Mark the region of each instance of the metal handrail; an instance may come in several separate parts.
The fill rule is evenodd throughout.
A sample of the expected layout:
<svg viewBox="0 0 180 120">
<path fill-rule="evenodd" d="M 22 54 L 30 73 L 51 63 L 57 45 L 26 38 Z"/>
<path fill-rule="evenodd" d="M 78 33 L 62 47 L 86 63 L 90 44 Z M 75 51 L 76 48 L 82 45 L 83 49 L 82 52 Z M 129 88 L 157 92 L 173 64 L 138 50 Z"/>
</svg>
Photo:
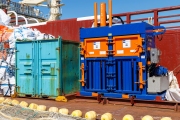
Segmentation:
<svg viewBox="0 0 180 120">
<path fill-rule="evenodd" d="M 45 19 L 44 14 L 42 14 L 36 15 L 34 9 L 35 11 L 34 7 L 22 5 L 16 2 L 9 1 L 5 0 L 0 0 L 0 8 L 3 6 L 7 6 L 8 11 L 14 11 L 18 14 L 27 16 L 40 19 L 44 19 L 45 21 L 46 17 Z M 38 12 L 41 13 L 41 11 Z"/>
</svg>

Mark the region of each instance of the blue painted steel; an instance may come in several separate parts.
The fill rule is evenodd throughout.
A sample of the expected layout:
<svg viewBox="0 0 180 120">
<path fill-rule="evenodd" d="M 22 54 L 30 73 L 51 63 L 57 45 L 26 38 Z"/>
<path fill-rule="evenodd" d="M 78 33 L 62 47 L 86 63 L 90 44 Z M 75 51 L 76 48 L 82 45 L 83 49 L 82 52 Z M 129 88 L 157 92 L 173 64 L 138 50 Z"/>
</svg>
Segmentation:
<svg viewBox="0 0 180 120">
<path fill-rule="evenodd" d="M 158 95 L 151 94 L 147 94 L 133 93 L 133 92 L 127 95 L 132 96 L 136 96 L 136 99 L 147 100 L 156 100 L 156 96 L 161 96 L 162 100 L 164 100 L 165 93 L 157 94 Z M 120 93 L 103 93 L 103 97 L 114 98 L 122 98 L 122 94 Z M 92 92 L 82 91 L 80 91 L 80 94 L 83 96 L 92 96 Z M 101 94 L 101 92 L 97 92 L 100 94 Z"/>
<path fill-rule="evenodd" d="M 74 93 L 79 91 L 79 87 L 80 85 L 79 81 L 80 73 L 80 67 L 79 60 L 80 62 L 79 49 L 79 44 L 80 43 L 63 40 L 61 38 L 57 39 L 45 40 L 30 41 L 16 42 L 16 50 L 17 48 L 16 57 L 16 69 L 17 67 L 16 74 L 17 92 L 18 96 L 24 96 L 22 97 L 29 95 L 32 97 L 36 97 L 43 98 L 45 97 L 50 98 L 54 98 L 61 95 L 66 95 Z"/>
<path fill-rule="evenodd" d="M 108 77 L 109 77 L 106 69 L 110 69 L 108 67 L 104 67 L 108 64 L 109 64 L 109 59 L 107 58 L 95 58 L 87 58 L 85 64 L 86 68 L 90 68 L 88 69 L 86 69 L 85 76 L 86 85 L 82 91 L 82 88 L 80 94 L 84 96 L 91 96 L 93 91 L 101 94 L 103 94 L 104 97 L 114 97 L 121 98 L 123 93 L 124 94 L 135 95 L 138 100 L 138 98 L 140 99 L 142 98 L 146 100 L 153 100 L 157 97 L 155 96 L 161 96 L 161 94 L 148 94 L 146 85 L 145 84 L 144 89 L 140 90 L 138 84 L 135 83 L 138 82 L 138 62 L 142 61 L 144 60 L 138 57 L 114 57 L 115 71 L 116 69 L 115 74 L 116 78 L 114 79 L 116 80 L 115 85 L 112 81 L 110 84 L 109 79 L 104 79 Z M 101 83 L 101 84 L 98 88 L 96 83 Z M 109 89 L 109 87 L 113 87 L 113 91 L 112 89 Z M 101 67 L 97 66 L 97 65 L 101 64 Z M 148 76 L 144 76 L 145 79 Z M 95 62 L 97 64 L 92 64 Z M 147 81 L 145 81 L 146 83 L 147 85 Z M 112 77 L 114 76 L 109 76 Z"/>
<path fill-rule="evenodd" d="M 164 29 L 164 27 L 160 26 L 162 27 L 155 27 L 145 22 L 143 22 L 141 23 L 128 24 L 112 26 L 112 27 L 107 26 L 103 27 L 87 28 L 81 28 L 80 31 L 80 39 L 88 38 L 105 37 L 110 33 L 112 34 L 112 36 L 130 35 L 137 34 L 141 34 L 146 33 L 154 35 L 162 34 L 164 32 L 157 32 L 156 34 L 151 30 L 159 29 L 157 28 Z"/>
<path fill-rule="evenodd" d="M 148 68 L 145 66 L 147 66 L 147 60 L 149 56 L 147 55 L 149 55 L 147 49 L 148 45 L 147 47 L 147 41 L 150 41 L 147 39 L 147 35 L 148 34 L 144 33 L 139 35 L 141 35 L 141 38 L 143 38 L 145 42 L 144 41 L 142 46 L 145 51 L 146 52 L 142 52 L 140 58 L 140 62 L 142 62 L 142 65 L 146 67 L 144 69 L 143 72 L 143 80 L 145 80 L 146 84 L 146 85 L 142 86 L 145 87 L 141 90 L 142 92 L 142 94 L 148 94 L 147 91 L 147 79 Z M 151 35 L 149 32 L 148 36 L 151 36 L 149 37 L 154 38 L 153 33 Z M 151 43 L 155 42 L 155 39 L 152 39 L 153 42 Z"/>
<path fill-rule="evenodd" d="M 137 80 L 138 62 L 140 61 L 139 57 L 114 57 L 112 61 L 109 60 L 109 58 L 99 58 L 96 60 L 89 58 L 86 59 L 85 66 L 89 69 L 84 70 L 86 71 L 85 77 L 86 85 L 84 88 L 85 91 L 89 91 L 100 92 L 104 91 L 105 92 L 125 93 L 135 92 L 140 93 L 139 91 L 138 84 L 135 84 L 135 82 L 139 82 Z M 113 64 L 114 68 L 115 69 L 111 69 L 110 64 L 112 66 Z"/>
<path fill-rule="evenodd" d="M 81 54 L 81 63 L 84 63 L 85 70 L 84 77 L 86 83 L 84 87 L 82 85 L 80 93 L 83 96 L 92 96 L 92 93 L 96 93 L 101 94 L 105 97 L 109 97 L 122 98 L 122 94 L 127 94 L 130 96 L 136 96 L 137 99 L 151 100 L 155 100 L 156 96 L 162 96 L 163 98 L 163 93 L 149 94 L 147 91 L 147 75 L 148 71 L 147 62 L 150 56 L 149 52 L 147 49 L 148 47 L 155 48 L 155 35 L 163 34 L 165 31 L 165 28 L 161 26 L 155 27 L 147 23 L 144 22 L 140 23 L 128 24 L 122 25 L 118 25 L 110 27 L 109 26 L 92 28 L 80 28 L 80 36 L 81 42 L 84 42 L 84 39 L 93 38 L 108 37 L 108 56 L 105 58 L 85 58 Z M 143 51 L 138 58 L 138 56 L 130 56 L 114 57 L 112 53 L 113 49 L 113 38 L 114 36 L 137 35 L 138 33 L 143 40 L 142 45 Z M 143 79 L 146 85 L 143 85 L 143 89 L 139 89 L 139 68 L 138 63 L 142 61 L 142 66 L 145 66 L 143 73 Z M 162 32 L 155 33 L 152 31 L 157 29 L 164 29 Z"/>
<path fill-rule="evenodd" d="M 155 31 L 157 29 L 162 29 L 160 30 L 164 29 L 163 30 L 162 32 L 154 32 L 153 35 L 156 36 L 162 34 L 164 34 L 166 32 L 166 28 L 162 26 L 154 26 Z"/>
<path fill-rule="evenodd" d="M 162 66 L 157 66 L 154 71 L 154 75 L 159 76 L 165 75 L 169 73 L 168 72 L 167 68 L 166 68 Z"/>
</svg>

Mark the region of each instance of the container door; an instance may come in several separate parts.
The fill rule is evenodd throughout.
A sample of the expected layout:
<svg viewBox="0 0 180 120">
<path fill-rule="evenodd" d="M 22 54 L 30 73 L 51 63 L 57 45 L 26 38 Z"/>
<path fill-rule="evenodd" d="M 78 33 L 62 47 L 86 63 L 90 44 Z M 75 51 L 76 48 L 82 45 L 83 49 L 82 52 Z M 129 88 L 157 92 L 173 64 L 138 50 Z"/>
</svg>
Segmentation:
<svg viewBox="0 0 180 120">
<path fill-rule="evenodd" d="M 84 85 L 85 91 L 94 92 L 100 92 L 105 93 L 109 92 L 114 93 L 121 93 L 125 94 L 136 93 L 140 93 L 140 91 L 141 87 L 139 83 L 142 83 L 142 79 L 139 78 L 142 77 L 142 71 L 140 74 L 140 68 L 138 60 L 138 57 L 117 57 L 112 60 L 111 60 L 107 58 L 101 58 L 99 59 L 95 58 L 95 59 L 90 58 L 85 60 L 85 64 L 84 66 L 85 70 L 84 79 L 86 84 Z"/>
<path fill-rule="evenodd" d="M 60 50 L 60 44 L 59 39 L 54 39 L 56 40 L 46 40 L 38 41 L 39 55 L 38 64 L 39 62 L 39 78 L 40 92 L 40 96 L 43 97 L 57 97 L 60 93 L 60 58 L 59 54 Z"/>
<path fill-rule="evenodd" d="M 85 86 L 85 90 L 87 91 L 96 92 L 102 92 L 107 90 L 107 84 L 108 86 L 107 79 L 107 75 L 106 75 L 108 67 L 107 64 L 107 58 L 95 59 L 90 58 L 92 59 L 87 59 L 85 60 L 85 64 L 84 69 L 85 67 L 85 72 L 84 77 L 86 78 L 84 78 L 86 82 Z"/>
<path fill-rule="evenodd" d="M 113 37 L 114 43 L 116 44 L 113 44 L 113 49 L 114 47 L 115 55 L 113 56 L 139 56 L 142 51 L 142 37 L 141 39 L 140 35 L 130 35 L 128 36 L 119 36 Z"/>
<path fill-rule="evenodd" d="M 84 44 L 83 46 L 82 44 L 83 51 L 84 49 L 84 54 L 85 58 L 100 57 L 107 57 L 108 47 L 108 43 L 107 45 L 108 41 L 108 38 L 106 37 L 102 38 L 93 38 L 85 39 Z"/>
<path fill-rule="evenodd" d="M 16 79 L 17 89 L 16 89 L 19 96 L 24 96 L 28 95 L 33 96 L 35 95 L 35 85 L 36 75 L 34 74 L 36 69 L 32 69 L 36 67 L 35 62 L 35 44 L 34 42 L 17 42 L 16 45 L 16 69 Z"/>
<path fill-rule="evenodd" d="M 121 58 L 123 59 L 118 58 L 114 61 L 116 61 L 116 80 L 114 86 L 115 84 L 116 91 L 114 92 L 127 94 L 134 93 L 139 93 L 140 91 L 140 84 L 138 84 L 142 81 L 140 81 L 140 77 L 142 73 L 140 75 L 139 72 L 140 72 L 139 65 L 140 62 L 136 62 L 138 61 L 137 58 L 133 57 L 128 57 L 130 58 L 123 58 L 125 59 Z"/>
<path fill-rule="evenodd" d="M 73 41 L 62 40 L 62 44 L 60 56 L 62 61 L 61 60 L 62 66 L 62 74 L 61 78 L 62 82 L 62 93 L 63 95 L 72 94 L 79 91 L 80 87 L 79 80 L 81 79 L 79 78 L 80 72 L 80 61 L 79 52 L 80 54 L 79 47 L 79 43 L 71 42 Z"/>
</svg>

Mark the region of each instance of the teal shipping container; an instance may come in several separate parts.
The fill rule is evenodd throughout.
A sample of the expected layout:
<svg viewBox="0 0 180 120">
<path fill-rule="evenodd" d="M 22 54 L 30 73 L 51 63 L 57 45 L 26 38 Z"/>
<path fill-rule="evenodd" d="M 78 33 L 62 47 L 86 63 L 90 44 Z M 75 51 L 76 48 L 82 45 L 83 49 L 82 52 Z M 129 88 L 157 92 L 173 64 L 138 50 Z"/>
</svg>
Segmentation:
<svg viewBox="0 0 180 120">
<path fill-rule="evenodd" d="M 80 68 L 79 43 L 71 41 L 63 40 L 62 41 L 61 37 L 57 39 L 44 40 L 28 41 L 17 41 L 16 44 L 16 90 L 17 96 L 21 97 L 25 97 L 46 98 L 53 99 L 59 96 L 71 94 L 78 92 L 80 88 L 80 82 L 79 84 L 80 76 Z"/>
</svg>

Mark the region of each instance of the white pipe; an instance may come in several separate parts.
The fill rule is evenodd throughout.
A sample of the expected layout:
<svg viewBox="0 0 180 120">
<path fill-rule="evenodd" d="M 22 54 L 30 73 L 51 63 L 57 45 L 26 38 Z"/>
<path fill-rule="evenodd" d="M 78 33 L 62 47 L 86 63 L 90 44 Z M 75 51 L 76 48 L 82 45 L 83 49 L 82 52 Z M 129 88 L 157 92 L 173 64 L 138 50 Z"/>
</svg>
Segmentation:
<svg viewBox="0 0 180 120">
<path fill-rule="evenodd" d="M 8 15 L 10 13 L 14 13 L 15 17 L 16 25 L 18 25 L 18 16 L 16 12 L 14 11 L 7 11 Z"/>
<path fill-rule="evenodd" d="M 35 5 L 31 4 L 27 5 L 32 7 L 35 6 L 48 7 L 48 5 L 42 4 L 33 4 Z"/>
<path fill-rule="evenodd" d="M 27 20 L 33 20 L 37 22 L 38 23 L 40 22 L 36 19 L 34 18 L 30 18 Z"/>
<path fill-rule="evenodd" d="M 24 18 L 26 24 L 28 24 L 28 23 L 27 19 L 23 16 L 17 16 L 23 18 Z"/>
<path fill-rule="evenodd" d="M 39 4 L 35 6 L 47 7 L 49 6 L 43 4 Z"/>
<path fill-rule="evenodd" d="M 28 0 L 22 0 L 24 1 L 20 1 L 19 4 L 30 5 L 36 5 L 40 4 L 44 2 L 46 2 L 46 0 L 30 0 L 32 1 Z"/>
</svg>

